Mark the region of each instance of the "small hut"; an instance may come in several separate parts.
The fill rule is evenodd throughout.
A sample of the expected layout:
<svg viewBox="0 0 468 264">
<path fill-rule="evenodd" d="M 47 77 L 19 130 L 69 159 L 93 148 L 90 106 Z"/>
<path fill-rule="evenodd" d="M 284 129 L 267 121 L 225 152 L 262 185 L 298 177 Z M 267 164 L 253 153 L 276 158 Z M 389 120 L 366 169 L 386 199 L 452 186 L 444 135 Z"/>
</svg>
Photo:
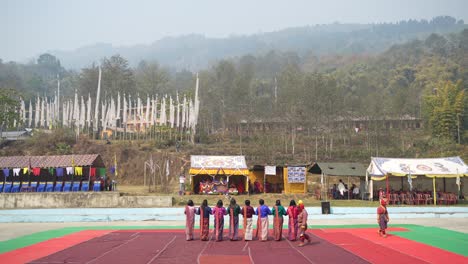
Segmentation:
<svg viewBox="0 0 468 264">
<path fill-rule="evenodd" d="M 244 193 L 248 191 L 248 179 L 249 171 L 246 164 L 245 156 L 214 156 L 192 155 L 191 158 L 191 167 L 189 171 L 190 177 L 190 183 L 192 184 L 193 192 L 197 194 L 223 194 L 228 193 L 233 194 Z"/>
</svg>

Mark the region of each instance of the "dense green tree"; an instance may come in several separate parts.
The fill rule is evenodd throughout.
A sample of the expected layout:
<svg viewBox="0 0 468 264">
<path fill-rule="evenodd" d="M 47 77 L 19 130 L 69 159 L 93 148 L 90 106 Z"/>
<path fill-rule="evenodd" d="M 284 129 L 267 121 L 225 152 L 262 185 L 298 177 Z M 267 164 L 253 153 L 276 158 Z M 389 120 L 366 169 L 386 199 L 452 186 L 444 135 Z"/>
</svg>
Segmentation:
<svg viewBox="0 0 468 264">
<path fill-rule="evenodd" d="M 122 94 L 129 94 L 134 93 L 135 89 L 135 81 L 134 74 L 133 70 L 129 67 L 129 63 L 126 59 L 119 55 L 115 55 L 109 58 L 104 58 L 101 65 L 102 69 L 102 90 L 106 96 L 116 96 L 119 91 L 121 95 Z"/>
<path fill-rule="evenodd" d="M 424 114 L 427 116 L 431 130 L 434 136 L 455 140 L 458 139 L 458 132 L 463 135 L 463 126 L 460 126 L 460 119 L 463 115 L 465 108 L 466 99 L 462 81 L 459 81 L 455 84 L 449 81 L 438 86 L 433 92 L 433 94 L 429 95 L 424 98 L 425 110 Z"/>
<path fill-rule="evenodd" d="M 141 61 L 135 71 L 135 75 L 137 91 L 142 94 L 150 94 L 150 95 L 166 93 L 168 92 L 169 73 L 165 69 L 161 68 L 159 64 L 155 62 L 151 62 Z"/>
</svg>

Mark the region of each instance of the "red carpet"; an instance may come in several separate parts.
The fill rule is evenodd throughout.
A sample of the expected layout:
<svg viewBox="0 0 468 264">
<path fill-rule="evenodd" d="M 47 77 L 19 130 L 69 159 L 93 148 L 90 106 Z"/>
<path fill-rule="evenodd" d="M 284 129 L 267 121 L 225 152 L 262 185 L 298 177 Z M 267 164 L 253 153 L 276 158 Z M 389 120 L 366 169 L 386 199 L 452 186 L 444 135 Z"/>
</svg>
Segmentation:
<svg viewBox="0 0 468 264">
<path fill-rule="evenodd" d="M 361 229 L 331 229 L 313 230 L 313 233 L 356 254 L 357 255 L 372 262 L 387 263 L 401 263 L 404 261 L 415 261 L 411 263 L 446 263 L 455 264 L 468 263 L 468 259 L 466 257 L 441 249 L 428 245 L 420 243 L 389 234 L 387 238 L 381 238 L 378 234 L 376 228 L 363 228 Z M 395 228 L 390 228 L 389 231 L 402 231 Z"/>
<path fill-rule="evenodd" d="M 199 233 L 195 232 L 195 241 L 185 241 L 184 230 L 123 230 L 119 231 L 107 230 L 92 230 L 79 232 L 59 238 L 52 239 L 30 246 L 8 252 L 0 255 L 0 262 L 5 263 L 140 263 L 174 264 L 179 263 L 199 263 L 203 264 L 220 263 L 225 264 L 229 263 L 244 264 L 251 263 L 260 264 L 283 263 L 291 264 L 324 263 L 354 263 L 358 264 L 373 263 L 393 264 L 398 263 L 448 263 L 452 264 L 467 263 L 468 258 L 444 250 L 396 236 L 390 235 L 386 238 L 379 237 L 375 228 L 365 228 L 349 229 L 338 228 L 334 229 L 310 229 L 311 243 L 303 247 L 297 247 L 299 241 L 291 242 L 287 240 L 277 241 L 270 240 L 266 242 L 255 241 L 228 241 L 225 232 L 225 241 L 220 242 L 210 241 L 206 242 L 197 240 Z M 401 228 L 390 228 L 389 231 L 406 231 Z"/>
</svg>

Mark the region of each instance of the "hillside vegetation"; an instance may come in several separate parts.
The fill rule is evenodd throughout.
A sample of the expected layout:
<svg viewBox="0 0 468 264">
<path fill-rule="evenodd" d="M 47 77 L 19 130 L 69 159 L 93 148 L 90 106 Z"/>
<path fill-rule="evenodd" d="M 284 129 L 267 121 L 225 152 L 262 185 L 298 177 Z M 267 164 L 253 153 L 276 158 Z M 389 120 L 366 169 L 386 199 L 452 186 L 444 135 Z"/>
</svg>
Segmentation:
<svg viewBox="0 0 468 264">
<path fill-rule="evenodd" d="M 122 183 L 143 184 L 144 164 L 152 157 L 159 166 L 157 182 L 161 184 L 172 181 L 165 174 L 165 161 L 170 160 L 170 172 L 173 177 L 180 172 L 180 167 L 187 169 L 190 154 L 245 155 L 249 164 L 305 164 L 315 161 L 350 161 L 368 163 L 371 156 L 408 157 L 434 157 L 458 155 L 468 161 L 468 29 L 463 29 L 465 24 L 439 18 L 431 22 L 409 22 L 396 25 L 358 26 L 340 30 L 348 42 L 360 38 L 369 45 L 377 41 L 394 38 L 406 29 L 405 42 L 370 52 L 337 52 L 318 56 L 314 52 L 286 51 L 278 48 L 259 54 L 245 54 L 220 60 L 198 72 L 200 80 L 200 113 L 194 144 L 182 141 L 179 153 L 175 149 L 176 139 L 172 136 L 141 140 L 145 135 L 128 140 L 113 140 L 111 145 L 92 139 L 85 134 L 77 138 L 73 131 L 62 129 L 50 131 L 35 131 L 33 138 L 26 141 L 2 144 L 0 155 L 95 153 L 102 154 L 107 164 L 112 164 L 116 155 L 120 171 L 118 178 Z M 78 94 L 94 97 L 96 91 L 98 68 L 95 64 L 77 71 L 64 68 L 58 58 L 50 54 L 43 54 L 33 64 L 6 63 L 0 62 L 0 105 L 5 110 L 0 117 L 1 128 L 14 130 L 15 116 L 11 109 L 15 109 L 19 96 L 32 101 L 39 94 L 53 95 L 57 86 L 57 73 L 60 77 L 63 99 L 71 98 L 76 88 Z M 174 96 L 176 92 L 193 93 L 196 73 L 186 70 L 174 71 L 148 58 L 134 67 L 121 54 L 101 59 L 103 76 L 101 95 L 106 99 L 119 93 L 145 98 L 147 94 L 166 94 Z M 290 38 L 291 42 L 317 50 L 307 41 L 298 39 L 307 37 L 302 30 L 296 30 L 297 40 Z M 271 42 L 279 46 L 282 42 L 272 38 Z M 328 41 L 325 47 L 333 47 Z M 329 25 L 338 29 L 340 25 Z M 164 61 L 163 55 L 157 60 Z"/>
</svg>

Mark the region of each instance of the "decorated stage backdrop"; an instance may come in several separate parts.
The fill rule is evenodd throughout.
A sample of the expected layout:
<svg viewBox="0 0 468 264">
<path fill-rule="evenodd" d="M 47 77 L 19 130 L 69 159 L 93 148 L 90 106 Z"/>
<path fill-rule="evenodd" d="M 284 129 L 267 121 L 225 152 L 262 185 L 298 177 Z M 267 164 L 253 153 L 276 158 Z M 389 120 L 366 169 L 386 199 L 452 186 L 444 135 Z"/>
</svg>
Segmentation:
<svg viewBox="0 0 468 264">
<path fill-rule="evenodd" d="M 370 176 L 379 177 L 384 177 L 387 173 L 395 176 L 416 175 L 425 175 L 431 177 L 441 177 L 454 178 L 458 176 L 464 176 L 468 175 L 468 167 L 461 158 L 457 156 L 457 157 L 436 158 L 420 159 L 409 159 L 389 158 L 373 157 L 371 163 L 368 168 L 368 172 Z"/>
</svg>

